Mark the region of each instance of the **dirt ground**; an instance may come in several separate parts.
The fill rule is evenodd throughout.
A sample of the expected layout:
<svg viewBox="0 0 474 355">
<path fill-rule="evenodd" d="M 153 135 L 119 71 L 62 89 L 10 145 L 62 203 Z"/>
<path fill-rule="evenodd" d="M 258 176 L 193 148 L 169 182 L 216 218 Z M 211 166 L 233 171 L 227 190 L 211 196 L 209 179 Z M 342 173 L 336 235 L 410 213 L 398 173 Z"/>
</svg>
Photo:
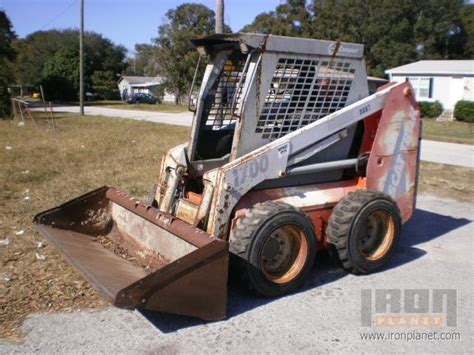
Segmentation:
<svg viewBox="0 0 474 355">
<path fill-rule="evenodd" d="M 17 327 L 29 313 L 102 307 L 105 303 L 81 276 L 68 265 L 57 253 L 32 227 L 32 219 L 35 214 L 97 187 L 104 185 L 116 186 L 142 199 L 146 197 L 151 184 L 156 178 L 162 154 L 170 147 L 187 140 L 188 128 L 146 122 L 93 117 L 63 116 L 56 115 L 57 132 L 53 131 L 48 120 L 36 120 L 36 128 L 28 121 L 23 127 L 9 121 L 0 121 L 0 325 L 0 336 L 12 339 L 22 336 Z"/>
<path fill-rule="evenodd" d="M 99 117 L 57 116 L 55 132 L 47 120 L 38 118 L 35 126 L 28 122 L 23 127 L 9 121 L 0 121 L 0 218 L 0 338 L 20 339 L 22 335 L 19 329 L 22 322 L 30 313 L 51 312 L 88 308 L 99 308 L 105 306 L 105 302 L 78 273 L 74 271 L 40 235 L 33 230 L 31 222 L 35 214 L 102 185 L 115 186 L 141 199 L 146 198 L 151 183 L 156 181 L 161 156 L 167 149 L 188 139 L 188 128 L 146 122 Z M 471 184 L 473 169 L 435 164 L 423 163 L 421 168 L 420 191 L 472 202 L 474 195 L 474 188 Z"/>
<path fill-rule="evenodd" d="M 461 201 L 470 202 L 474 201 L 474 187 L 473 183 L 474 179 L 474 169 L 470 168 L 457 166 L 422 162 L 420 169 L 419 186 L 420 191 L 442 197 L 447 197 Z"/>
</svg>

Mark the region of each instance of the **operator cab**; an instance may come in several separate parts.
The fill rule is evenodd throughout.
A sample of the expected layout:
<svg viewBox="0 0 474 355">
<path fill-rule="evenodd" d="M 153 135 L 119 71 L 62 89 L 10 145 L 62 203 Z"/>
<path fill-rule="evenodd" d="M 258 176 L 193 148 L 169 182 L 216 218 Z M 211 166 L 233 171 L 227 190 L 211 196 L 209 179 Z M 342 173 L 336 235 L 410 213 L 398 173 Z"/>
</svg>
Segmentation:
<svg viewBox="0 0 474 355">
<path fill-rule="evenodd" d="M 189 105 L 194 114 L 191 136 L 186 152 L 190 176 L 200 178 L 205 172 L 222 166 L 271 142 L 327 116 L 368 95 L 365 65 L 362 58 L 363 46 L 345 43 L 339 46 L 333 42 L 244 33 L 232 34 L 216 34 L 192 41 L 200 55 L 191 91 L 195 88 L 196 105 Z M 301 165 L 309 165 L 333 160 L 357 157 L 363 132 L 363 123 L 340 132 L 345 138 L 323 151 L 308 157 Z M 331 174 L 290 177 L 269 182 L 265 187 L 271 187 L 341 180 L 342 170 Z M 208 61 L 201 76 L 203 61 Z"/>
<path fill-rule="evenodd" d="M 236 128 L 243 111 L 243 95 L 245 88 L 249 64 L 258 58 L 258 53 L 239 41 L 239 36 L 234 34 L 214 35 L 192 41 L 200 55 L 191 89 L 189 109 L 194 112 L 194 118 L 190 141 L 187 150 L 187 155 L 190 165 L 192 175 L 201 176 L 206 171 L 223 165 L 230 161 Z M 197 99 L 195 104 L 191 103 L 193 98 Z"/>
<path fill-rule="evenodd" d="M 213 77 L 212 82 L 208 82 L 208 90 L 206 96 L 203 98 L 201 115 L 199 123 L 199 132 L 197 138 L 197 145 L 194 155 L 196 160 L 205 160 L 221 158 L 230 154 L 234 132 L 236 125 L 236 112 L 239 110 L 241 102 L 241 86 L 243 79 L 243 69 L 246 58 L 244 54 L 238 49 L 226 51 L 224 56 L 220 56 L 219 60 L 224 62 L 223 66 L 212 66 L 220 70 L 219 74 Z"/>
</svg>

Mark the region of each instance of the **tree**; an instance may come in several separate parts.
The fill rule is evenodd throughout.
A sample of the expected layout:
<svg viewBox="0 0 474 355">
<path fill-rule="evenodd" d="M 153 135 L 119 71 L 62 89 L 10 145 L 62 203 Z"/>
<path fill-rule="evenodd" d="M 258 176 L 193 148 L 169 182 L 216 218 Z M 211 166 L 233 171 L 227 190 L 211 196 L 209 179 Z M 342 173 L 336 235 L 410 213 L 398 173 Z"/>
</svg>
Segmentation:
<svg viewBox="0 0 474 355">
<path fill-rule="evenodd" d="M 160 71 L 159 64 L 157 61 L 157 47 L 151 44 L 141 43 L 143 44 L 135 44 L 135 56 L 129 60 L 126 72 L 130 75 L 137 75 L 154 76 L 158 75 Z"/>
<path fill-rule="evenodd" d="M 11 23 L 5 11 L 0 11 L 0 58 L 11 60 L 15 59 L 15 52 L 11 45 L 12 41 L 17 37 L 12 29 Z"/>
<path fill-rule="evenodd" d="M 365 0 L 315 0 L 312 5 L 315 16 L 312 27 L 314 36 L 325 39 L 338 40 L 360 43 L 364 44 L 366 49 L 365 57 L 370 75 L 383 76 L 386 69 L 421 59 L 430 59 L 443 58 L 447 52 L 449 58 L 467 57 L 464 51 L 464 45 L 466 38 L 459 15 L 461 9 L 464 5 L 462 0 L 383 0 L 376 2 Z"/>
<path fill-rule="evenodd" d="M 461 0 L 382 0 L 378 1 L 364 0 L 312 0 L 307 7 L 305 1 L 287 0 L 285 4 L 280 5 L 273 11 L 258 15 L 251 25 L 244 27 L 243 31 L 334 40 L 365 44 L 365 57 L 369 73 L 378 76 L 383 76 L 386 69 L 421 59 L 452 58 L 471 58 L 473 51 L 473 6 Z"/>
<path fill-rule="evenodd" d="M 44 87 L 46 99 L 49 100 L 59 100 L 63 101 L 70 100 L 76 100 L 79 88 L 79 73 L 78 69 L 79 65 L 78 49 L 64 48 L 57 51 L 54 56 L 48 59 L 45 64 L 42 73 L 43 80 L 42 83 Z"/>
<path fill-rule="evenodd" d="M 462 26 L 464 29 L 466 35 L 465 56 L 467 58 L 474 58 L 474 4 L 465 4 L 461 9 L 460 14 L 461 16 Z"/>
<path fill-rule="evenodd" d="M 95 71 L 91 78 L 93 92 L 99 97 L 105 99 L 109 100 L 114 99 L 120 99 L 120 94 L 117 85 L 117 76 L 113 72 L 109 71 Z"/>
<path fill-rule="evenodd" d="M 79 32 L 76 30 L 68 29 L 64 30 L 39 31 L 28 35 L 25 39 L 17 40 L 12 44 L 18 53 L 17 59 L 15 63 L 15 73 L 18 82 L 24 84 L 38 84 L 46 79 L 45 75 L 48 71 L 44 71 L 46 64 L 51 65 L 51 61 L 61 61 L 60 58 L 53 59 L 58 51 L 67 50 L 69 54 L 75 53 L 78 62 L 78 42 Z M 115 45 L 108 39 L 99 34 L 91 32 L 86 32 L 84 36 L 84 42 L 85 60 L 87 64 L 84 72 L 86 90 L 91 90 L 92 86 L 92 76 L 96 71 L 107 72 L 111 72 L 114 74 L 121 74 L 125 69 L 126 64 L 125 59 L 126 49 L 122 46 Z M 50 88 L 50 92 L 60 93 L 57 89 Z M 51 84 L 51 75 L 47 81 Z M 60 57 L 66 55 L 63 51 Z M 111 80 L 107 82 L 111 85 Z M 78 72 L 78 65 L 76 69 Z M 69 80 L 62 80 L 66 82 Z"/>
<path fill-rule="evenodd" d="M 156 54 L 156 58 L 161 74 L 166 78 L 165 87 L 176 95 L 176 103 L 179 103 L 183 95 L 187 94 L 191 84 L 198 55 L 190 40 L 208 34 L 213 33 L 215 24 L 215 16 L 213 11 L 203 5 L 189 3 L 178 6 L 176 9 L 169 10 L 166 14 L 167 22 L 160 26 L 158 30 L 158 37 L 154 40 L 157 47 Z M 229 28 L 225 26 L 225 32 L 229 32 Z"/>
<path fill-rule="evenodd" d="M 313 24 L 313 32 L 315 37 L 332 40 L 339 40 L 349 42 L 361 43 L 365 45 L 365 57 L 369 74 L 383 77 L 385 69 L 415 60 L 417 54 L 413 34 L 413 27 L 417 12 L 415 4 L 418 0 L 401 0 L 397 1 L 387 0 L 382 0 L 378 2 L 372 2 L 368 0 L 344 0 L 340 1 L 332 0 L 316 0 L 313 4 L 315 15 L 315 20 Z"/>
<path fill-rule="evenodd" d="M 463 22 L 461 16 L 461 9 L 465 6 L 462 0 L 427 0 L 419 10 L 417 20 L 414 27 L 415 31 L 415 40 L 419 49 L 420 58 L 438 59 L 443 58 L 447 59 L 464 57 L 464 52 L 467 38 L 466 33 L 463 27 Z"/>
<path fill-rule="evenodd" d="M 8 91 L 8 86 L 13 78 L 12 74 L 12 66 L 11 62 L 15 57 L 15 52 L 11 45 L 12 42 L 16 36 L 12 28 L 10 20 L 4 11 L 0 11 L 0 118 L 7 117 L 10 113 L 10 109 L 11 105 L 10 100 L 10 95 Z"/>
<path fill-rule="evenodd" d="M 251 32 L 267 34 L 281 35 L 299 37 L 310 37 L 309 27 L 312 19 L 312 15 L 306 7 L 306 0 L 287 0 L 286 3 L 280 5 L 273 11 L 261 14 L 256 17 L 252 24 L 246 26 L 240 31 L 245 32 Z"/>
</svg>

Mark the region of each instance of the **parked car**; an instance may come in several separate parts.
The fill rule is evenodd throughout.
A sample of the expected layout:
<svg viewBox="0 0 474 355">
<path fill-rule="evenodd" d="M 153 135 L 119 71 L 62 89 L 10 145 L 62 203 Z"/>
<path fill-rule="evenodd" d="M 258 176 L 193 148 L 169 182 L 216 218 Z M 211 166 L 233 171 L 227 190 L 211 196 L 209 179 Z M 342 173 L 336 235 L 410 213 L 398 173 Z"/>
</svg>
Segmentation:
<svg viewBox="0 0 474 355">
<path fill-rule="evenodd" d="M 131 104 L 136 103 L 134 104 L 143 103 L 154 104 L 159 103 L 159 99 L 155 96 L 151 94 L 147 93 L 136 93 L 131 96 L 127 99 L 127 103 Z"/>
</svg>

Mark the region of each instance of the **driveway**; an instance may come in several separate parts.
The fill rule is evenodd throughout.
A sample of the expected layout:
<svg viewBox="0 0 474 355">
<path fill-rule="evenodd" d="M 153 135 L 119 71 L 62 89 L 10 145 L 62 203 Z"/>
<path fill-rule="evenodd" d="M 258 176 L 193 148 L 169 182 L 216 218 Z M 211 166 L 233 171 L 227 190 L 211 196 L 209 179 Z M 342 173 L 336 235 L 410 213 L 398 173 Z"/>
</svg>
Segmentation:
<svg viewBox="0 0 474 355">
<path fill-rule="evenodd" d="M 426 161 L 443 164 L 455 165 L 474 168 L 474 145 L 468 145 L 442 142 L 426 140 L 422 140 L 421 160 Z"/>
<path fill-rule="evenodd" d="M 262 299 L 251 296 L 237 282 L 231 282 L 230 288 L 227 321 L 207 322 L 169 315 L 120 310 L 112 307 L 101 311 L 80 311 L 50 315 L 36 315 L 25 321 L 24 328 L 28 333 L 22 344 L 0 343 L 0 353 L 30 352 L 51 353 L 250 353 L 310 353 L 333 352 L 343 353 L 366 352 L 372 353 L 409 352 L 471 353 L 473 348 L 474 317 L 473 306 L 474 297 L 473 218 L 474 205 L 422 194 L 418 199 L 417 209 L 412 220 L 405 225 L 398 251 L 393 260 L 382 272 L 365 276 L 348 275 L 326 256 L 319 256 L 313 273 L 304 289 L 299 293 L 275 300 Z M 369 313 L 361 311 L 361 299 L 370 304 L 368 310 L 375 317 L 377 310 L 368 297 L 360 298 L 363 289 L 373 296 L 377 290 L 391 289 L 401 291 L 415 289 L 433 294 L 433 290 L 447 289 L 456 294 L 450 307 L 434 310 L 434 303 L 429 304 L 427 317 L 431 317 L 434 312 L 452 316 L 455 323 L 452 327 L 445 326 L 444 319 L 440 329 L 369 326 L 362 326 L 361 315 Z M 434 337 L 461 338 L 456 340 L 426 340 L 429 333 Z M 362 337 L 380 337 L 371 341 Z"/>
<path fill-rule="evenodd" d="M 474 168 L 474 146 L 425 140 L 422 140 L 421 160 L 436 163 L 454 165 Z M 111 117 L 116 117 L 140 120 L 144 120 L 158 123 L 171 124 L 183 126 L 191 126 L 192 120 L 192 112 L 174 113 L 153 112 L 97 107 L 85 107 L 85 114 L 90 115 L 99 115 Z M 79 106 L 56 106 L 53 111 L 60 112 L 79 113 Z M 42 110 L 40 107 L 32 110 Z"/>
<path fill-rule="evenodd" d="M 174 113 L 157 112 L 147 111 L 143 111 L 123 109 L 106 108 L 104 107 L 86 106 L 83 112 L 87 115 L 93 115 L 141 120 L 149 121 L 158 123 L 171 124 L 183 126 L 191 126 L 192 120 L 192 112 Z M 52 109 L 56 112 L 79 113 L 80 111 L 79 106 L 56 106 Z M 34 108 L 33 111 L 43 111 L 43 108 Z"/>
</svg>

